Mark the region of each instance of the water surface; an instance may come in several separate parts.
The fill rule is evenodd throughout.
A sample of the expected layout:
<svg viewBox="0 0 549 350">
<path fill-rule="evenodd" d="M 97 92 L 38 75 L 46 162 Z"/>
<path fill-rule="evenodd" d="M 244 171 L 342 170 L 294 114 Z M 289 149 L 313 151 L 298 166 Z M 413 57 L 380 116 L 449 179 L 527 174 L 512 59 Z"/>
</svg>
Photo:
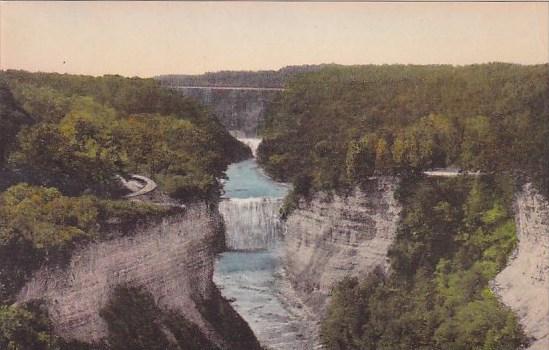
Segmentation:
<svg viewBox="0 0 549 350">
<path fill-rule="evenodd" d="M 214 281 L 226 298 L 232 301 L 233 307 L 248 323 L 262 344 L 272 349 L 308 349 L 300 308 L 296 307 L 295 302 L 288 299 L 284 292 L 285 281 L 281 262 L 281 244 L 283 237 L 283 224 L 279 218 L 279 210 L 283 198 L 289 189 L 287 185 L 275 182 L 271 179 L 259 168 L 254 158 L 230 166 L 227 172 L 228 178 L 224 185 L 225 198 L 220 205 L 220 211 L 224 217 L 226 228 L 226 243 L 230 250 L 219 255 L 214 274 Z M 251 142 L 247 140 L 250 145 L 257 146 L 258 142 Z"/>
<path fill-rule="evenodd" d="M 280 198 L 284 197 L 288 190 L 288 185 L 276 182 L 269 178 L 258 165 L 255 159 L 250 159 L 230 165 L 226 173 L 228 177 L 224 184 L 224 197 L 231 198 L 257 198 L 261 197 Z"/>
</svg>

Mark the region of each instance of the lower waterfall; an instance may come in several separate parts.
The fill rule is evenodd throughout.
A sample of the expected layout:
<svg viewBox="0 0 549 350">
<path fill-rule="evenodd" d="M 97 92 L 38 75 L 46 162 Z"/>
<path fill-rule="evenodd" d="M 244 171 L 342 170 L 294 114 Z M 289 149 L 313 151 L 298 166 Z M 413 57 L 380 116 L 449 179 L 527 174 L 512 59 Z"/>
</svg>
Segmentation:
<svg viewBox="0 0 549 350">
<path fill-rule="evenodd" d="M 220 203 L 219 209 L 224 218 L 226 230 L 226 245 L 229 250 L 253 250 L 274 248 L 282 233 L 283 226 L 279 216 L 279 210 L 283 200 L 279 198 L 260 198 L 232 198 L 224 200 Z"/>
<path fill-rule="evenodd" d="M 282 269 L 281 243 L 283 239 L 284 225 L 279 216 L 279 209 L 288 190 L 288 185 L 274 182 L 258 167 L 257 162 L 253 159 L 230 165 L 227 174 L 228 179 L 224 184 L 224 198 L 218 207 L 225 221 L 227 251 L 221 254 L 217 260 L 213 279 L 225 298 L 231 301 L 234 308 L 248 323 L 262 345 L 272 350 L 308 350 L 313 348 L 312 343 L 315 335 L 311 334 L 311 318 L 307 313 L 306 309 L 294 295 Z M 253 155 L 260 140 L 256 139 L 242 140 L 252 147 Z"/>
</svg>

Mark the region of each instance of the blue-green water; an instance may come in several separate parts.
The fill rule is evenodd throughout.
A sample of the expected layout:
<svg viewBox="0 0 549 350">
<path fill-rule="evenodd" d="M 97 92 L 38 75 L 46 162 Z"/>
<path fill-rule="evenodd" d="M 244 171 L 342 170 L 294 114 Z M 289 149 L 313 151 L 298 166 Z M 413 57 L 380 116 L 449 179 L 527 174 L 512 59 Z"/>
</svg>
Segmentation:
<svg viewBox="0 0 549 350">
<path fill-rule="evenodd" d="M 232 301 L 233 307 L 248 323 L 261 343 L 271 349 L 287 350 L 292 349 L 309 349 L 307 340 L 304 334 L 304 323 L 302 318 L 286 297 L 281 286 L 288 283 L 281 277 L 283 273 L 280 248 L 283 237 L 282 233 L 284 226 L 279 217 L 279 209 L 283 198 L 290 189 L 287 185 L 275 182 L 266 175 L 258 166 L 254 159 L 230 165 L 227 172 L 228 180 L 224 183 L 225 195 L 219 209 L 225 220 L 227 248 L 231 250 L 219 255 L 214 274 L 214 281 L 225 297 Z"/>
<path fill-rule="evenodd" d="M 265 174 L 263 170 L 258 165 L 255 159 L 248 160 L 230 165 L 226 173 L 228 178 L 224 185 L 224 197 L 231 198 L 255 198 L 262 197 L 281 198 L 285 196 L 288 190 L 288 185 L 275 182 Z"/>
</svg>

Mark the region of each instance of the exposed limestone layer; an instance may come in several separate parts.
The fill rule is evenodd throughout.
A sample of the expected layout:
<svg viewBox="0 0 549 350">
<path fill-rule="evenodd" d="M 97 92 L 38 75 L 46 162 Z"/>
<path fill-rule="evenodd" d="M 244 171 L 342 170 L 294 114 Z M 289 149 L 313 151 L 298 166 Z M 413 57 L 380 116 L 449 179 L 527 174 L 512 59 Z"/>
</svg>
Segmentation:
<svg viewBox="0 0 549 350">
<path fill-rule="evenodd" d="M 178 91 L 187 96 L 194 97 L 213 111 L 224 126 L 229 130 L 239 130 L 242 137 L 252 137 L 256 135 L 258 127 L 263 122 L 267 105 L 277 96 L 282 93 L 278 91 L 252 90 L 226 89 L 206 89 L 184 88 L 178 88 Z"/>
<path fill-rule="evenodd" d="M 238 323 L 233 319 L 226 323 L 244 328 L 233 330 L 241 334 L 240 339 L 229 339 L 218 331 L 219 326 L 210 322 L 213 318 L 203 316 L 204 307 L 231 309 L 228 304 L 220 295 L 212 281 L 214 258 L 219 246 L 221 220 L 217 212 L 210 211 L 204 206 L 196 206 L 166 219 L 159 223 L 141 227 L 131 235 L 114 234 L 115 238 L 108 241 L 94 243 L 80 249 L 74 253 L 68 266 L 64 268 L 44 268 L 38 271 L 21 291 L 18 297 L 19 302 L 42 298 L 47 306 L 57 334 L 67 338 L 90 342 L 97 341 L 107 336 L 107 326 L 98 313 L 107 303 L 115 287 L 119 285 L 129 285 L 143 288 L 152 294 L 162 308 L 178 311 L 197 325 L 208 338 L 223 348 L 238 349 L 257 349 L 257 342 L 244 322 L 237 317 Z M 224 320 L 217 320 L 221 325 Z"/>
<path fill-rule="evenodd" d="M 509 264 L 495 279 L 495 289 L 500 296 L 502 301 L 509 306 L 516 312 L 528 335 L 536 338 L 529 350 L 549 350 L 549 202 L 535 190 L 531 184 L 527 184 L 517 195 L 515 203 L 517 234 L 519 241 L 517 250 Z"/>
<path fill-rule="evenodd" d="M 398 180 L 393 178 L 386 177 L 372 180 L 361 190 L 356 190 L 348 197 L 335 196 L 331 198 L 325 194 L 318 194 L 309 202 L 301 202 L 298 209 L 288 217 L 285 238 L 286 255 L 285 266 L 290 280 L 309 305 L 320 315 L 323 311 L 330 292 L 335 283 L 347 276 L 363 276 L 378 266 L 386 270 L 388 269 L 387 252 L 396 234 L 401 208 L 395 196 Z"/>
</svg>

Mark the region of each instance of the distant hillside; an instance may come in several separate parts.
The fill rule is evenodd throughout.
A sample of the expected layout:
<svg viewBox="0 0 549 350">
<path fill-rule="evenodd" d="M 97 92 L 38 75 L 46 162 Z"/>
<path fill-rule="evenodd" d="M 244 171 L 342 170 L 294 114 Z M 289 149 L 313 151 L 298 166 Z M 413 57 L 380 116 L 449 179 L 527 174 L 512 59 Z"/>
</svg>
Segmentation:
<svg viewBox="0 0 549 350">
<path fill-rule="evenodd" d="M 527 66 L 501 63 L 463 66 L 437 65 L 420 66 L 404 65 L 330 66 L 318 71 L 299 75 L 289 81 L 280 99 L 271 105 L 266 114 L 261 132 L 264 140 L 258 150 L 259 161 L 269 173 L 282 180 L 307 179 L 315 189 L 343 188 L 375 174 L 400 174 L 440 167 L 458 167 L 487 173 L 510 172 L 545 183 L 544 187 L 549 188 L 549 164 L 547 156 L 549 147 L 548 65 Z"/>
<path fill-rule="evenodd" d="M 161 75 L 154 78 L 160 81 L 162 85 L 193 86 L 246 87 L 278 88 L 283 87 L 286 81 L 293 76 L 302 73 L 317 71 L 328 65 L 324 64 L 320 65 L 312 65 L 290 66 L 282 68 L 278 70 L 252 71 L 228 71 L 210 72 L 200 75 L 180 75 L 176 74 L 166 75 Z"/>
</svg>

